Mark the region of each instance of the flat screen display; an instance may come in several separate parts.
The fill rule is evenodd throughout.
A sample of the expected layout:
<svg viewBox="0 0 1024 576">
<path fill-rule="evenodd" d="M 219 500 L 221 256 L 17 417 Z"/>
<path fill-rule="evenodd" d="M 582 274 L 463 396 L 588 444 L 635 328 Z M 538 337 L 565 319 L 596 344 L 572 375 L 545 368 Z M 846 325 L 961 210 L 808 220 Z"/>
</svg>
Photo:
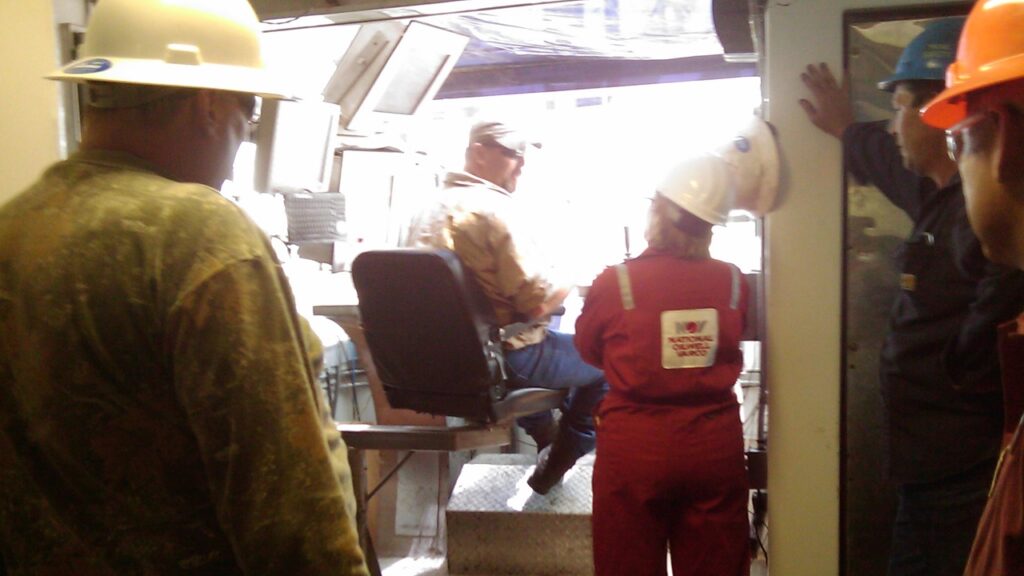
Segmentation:
<svg viewBox="0 0 1024 576">
<path fill-rule="evenodd" d="M 449 54 L 437 54 L 417 52 L 407 53 L 400 66 L 401 71 L 395 75 L 385 90 L 378 104 L 374 107 L 374 111 L 392 114 L 414 114 L 421 103 L 426 100 L 426 96 L 450 58 Z"/>
<path fill-rule="evenodd" d="M 469 40 L 467 36 L 416 21 L 408 22 L 389 21 L 363 24 L 337 65 L 335 71 L 322 92 L 325 101 L 338 104 L 341 112 L 341 127 L 351 132 L 381 132 L 396 127 L 418 113 L 424 103 L 432 99 L 454 66 Z"/>
</svg>

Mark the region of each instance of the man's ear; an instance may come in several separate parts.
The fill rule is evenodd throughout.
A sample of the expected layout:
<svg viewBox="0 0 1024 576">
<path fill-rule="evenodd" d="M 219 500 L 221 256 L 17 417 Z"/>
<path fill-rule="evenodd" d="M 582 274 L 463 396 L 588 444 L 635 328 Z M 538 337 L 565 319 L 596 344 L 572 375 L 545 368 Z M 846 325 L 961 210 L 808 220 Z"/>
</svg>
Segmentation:
<svg viewBox="0 0 1024 576">
<path fill-rule="evenodd" d="M 486 153 L 484 145 L 478 142 L 474 142 L 467 147 L 466 156 L 467 166 L 481 166 L 485 161 L 484 154 Z"/>
<path fill-rule="evenodd" d="M 218 129 L 218 124 L 222 119 L 222 103 L 215 92 L 210 90 L 202 89 L 198 90 L 194 99 L 193 110 L 194 117 L 200 129 L 204 135 L 211 135 L 217 133 Z"/>
<path fill-rule="evenodd" d="M 997 167 L 998 181 L 1003 184 L 1014 183 L 1024 181 L 1024 117 L 1016 110 L 1004 108 L 1000 113 L 996 137 L 993 146 L 993 159 Z"/>
</svg>

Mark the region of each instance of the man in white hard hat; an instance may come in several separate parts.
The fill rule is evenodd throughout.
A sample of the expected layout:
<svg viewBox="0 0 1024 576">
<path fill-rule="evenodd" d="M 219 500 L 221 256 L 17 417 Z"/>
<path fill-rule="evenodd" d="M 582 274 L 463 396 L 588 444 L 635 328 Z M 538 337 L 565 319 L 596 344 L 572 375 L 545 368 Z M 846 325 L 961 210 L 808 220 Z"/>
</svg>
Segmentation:
<svg viewBox="0 0 1024 576">
<path fill-rule="evenodd" d="M 841 139 L 847 169 L 860 181 L 874 185 L 912 220 L 912 231 L 896 252 L 901 284 L 889 316 L 889 328 L 880 355 L 880 385 L 886 410 L 889 475 L 896 483 L 898 497 L 888 576 L 961 575 L 998 457 L 1003 416 L 995 327 L 1014 316 L 1024 302 L 1024 278 L 1020 272 L 993 264 L 984 255 L 967 219 L 957 166 L 946 154 L 944 133 L 922 122 L 918 108 L 942 90 L 943 71 L 953 59 L 964 18 L 945 18 L 931 22 L 904 49 L 891 76 L 879 82 L 878 88 L 892 93 L 893 119 L 890 124 L 855 122 L 848 92 L 825 65 L 809 66 L 801 77 L 813 98 L 799 101 L 810 119 L 819 129 Z"/>
<path fill-rule="evenodd" d="M 50 77 L 88 83 L 89 101 L 80 153 L 49 168 L 37 182 L 0 209 L 0 549 L 9 574 L 367 574 L 355 531 L 351 480 L 341 440 L 329 424 L 308 351 L 318 348 L 295 309 L 292 294 L 266 237 L 237 207 L 223 199 L 216 190 L 230 174 L 233 157 L 248 128 L 257 96 L 282 96 L 262 67 L 258 21 L 246 0 L 102 0 L 93 11 L 80 59 Z"/>
<path fill-rule="evenodd" d="M 557 484 L 578 458 L 594 449 L 595 435 L 592 413 L 608 387 L 601 371 L 583 362 L 572 343 L 572 335 L 548 329 L 550 313 L 560 306 L 569 289 L 554 285 L 527 254 L 532 241 L 513 194 L 529 148 L 534 145 L 519 130 L 504 122 L 482 121 L 471 127 L 464 170 L 447 173 L 443 199 L 414 223 L 410 235 L 410 243 L 453 250 L 474 275 L 492 305 L 499 323 L 503 326 L 505 355 L 514 383 L 527 386 L 570 390 L 557 425 L 548 411 L 522 418 L 518 422 L 535 441 L 539 451 L 538 464 L 527 482 L 535 492 L 545 494 Z"/>
</svg>

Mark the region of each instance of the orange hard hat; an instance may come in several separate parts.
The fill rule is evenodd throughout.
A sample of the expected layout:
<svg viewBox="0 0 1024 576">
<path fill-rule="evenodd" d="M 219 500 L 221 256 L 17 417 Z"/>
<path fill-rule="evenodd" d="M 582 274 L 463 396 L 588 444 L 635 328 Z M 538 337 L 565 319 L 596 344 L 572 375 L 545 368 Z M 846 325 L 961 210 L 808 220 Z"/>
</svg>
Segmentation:
<svg viewBox="0 0 1024 576">
<path fill-rule="evenodd" d="M 1024 0 L 978 0 L 965 23 L 959 42 L 956 60 L 947 68 L 945 89 L 922 109 L 922 118 L 926 123 L 941 128 L 949 128 L 962 120 L 966 115 L 966 103 L 963 96 L 977 90 L 1001 83 L 1024 78 Z"/>
</svg>

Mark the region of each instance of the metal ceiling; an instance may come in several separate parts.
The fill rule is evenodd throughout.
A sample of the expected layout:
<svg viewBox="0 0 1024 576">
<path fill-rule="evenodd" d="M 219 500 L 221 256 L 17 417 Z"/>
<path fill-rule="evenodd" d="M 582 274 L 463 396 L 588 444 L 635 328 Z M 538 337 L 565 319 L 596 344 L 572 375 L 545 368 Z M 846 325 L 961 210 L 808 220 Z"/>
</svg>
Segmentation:
<svg viewBox="0 0 1024 576">
<path fill-rule="evenodd" d="M 277 18 L 272 25 L 277 30 L 398 19 L 415 19 L 468 35 L 472 39 L 438 98 L 617 86 L 757 75 L 754 63 L 725 62 L 712 15 L 712 0 L 485 0 L 411 1 L 393 0 L 380 2 L 328 0 L 252 0 L 262 20 Z M 715 4 L 746 4 L 746 0 L 715 1 Z M 749 21 L 740 22 L 749 32 Z"/>
</svg>

